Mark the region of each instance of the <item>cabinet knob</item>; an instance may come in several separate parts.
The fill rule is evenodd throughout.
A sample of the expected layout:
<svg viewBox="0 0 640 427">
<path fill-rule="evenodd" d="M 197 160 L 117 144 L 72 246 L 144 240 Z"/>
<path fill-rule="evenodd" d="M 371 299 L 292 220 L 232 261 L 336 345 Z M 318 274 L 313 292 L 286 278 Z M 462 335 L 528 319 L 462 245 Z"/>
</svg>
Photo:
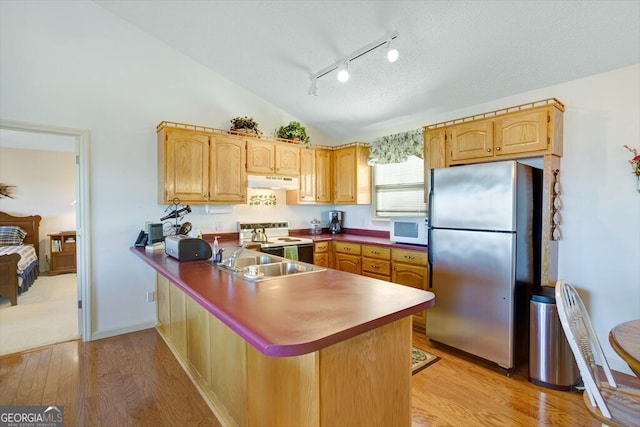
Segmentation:
<svg viewBox="0 0 640 427">
<path fill-rule="evenodd" d="M 412 256 L 405 255 L 404 258 L 407 259 L 414 259 L 414 257 Z"/>
<path fill-rule="evenodd" d="M 501 147 L 496 147 L 496 151 L 500 151 L 501 149 Z"/>
<path fill-rule="evenodd" d="M 373 251 L 372 254 L 376 255 L 381 254 L 379 252 L 375 251 Z"/>
<path fill-rule="evenodd" d="M 375 269 L 379 269 L 380 267 L 376 265 L 374 265 L 373 268 Z"/>
<path fill-rule="evenodd" d="M 487 148 L 486 150 L 487 152 L 491 152 L 491 148 Z"/>
</svg>

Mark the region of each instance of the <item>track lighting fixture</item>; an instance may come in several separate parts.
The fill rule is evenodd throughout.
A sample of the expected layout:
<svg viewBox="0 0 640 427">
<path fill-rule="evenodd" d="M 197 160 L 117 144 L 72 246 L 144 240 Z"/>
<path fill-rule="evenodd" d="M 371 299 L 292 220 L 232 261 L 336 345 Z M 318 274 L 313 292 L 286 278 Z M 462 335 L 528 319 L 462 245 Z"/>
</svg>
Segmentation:
<svg viewBox="0 0 640 427">
<path fill-rule="evenodd" d="M 386 54 L 387 56 L 387 60 L 392 63 L 398 60 L 399 54 L 398 50 L 392 47 L 391 43 L 392 39 L 391 38 L 387 41 L 386 46 L 387 50 Z"/>
<path fill-rule="evenodd" d="M 348 81 L 349 77 L 348 67 L 348 63 L 347 61 L 343 61 L 338 70 L 337 77 L 338 80 L 343 83 Z"/>
<path fill-rule="evenodd" d="M 311 85 L 308 91 L 308 95 L 317 96 L 318 94 L 317 80 L 322 77 L 336 70 L 338 70 L 337 77 L 340 82 L 346 82 L 349 78 L 349 73 L 348 69 L 349 63 L 378 48 L 384 46 L 386 49 L 387 58 L 389 62 L 395 62 L 399 56 L 398 50 L 392 47 L 392 41 L 398 37 L 397 30 L 390 35 L 380 39 L 362 48 L 355 51 L 346 57 L 328 66 L 314 74 L 310 75 Z"/>
</svg>

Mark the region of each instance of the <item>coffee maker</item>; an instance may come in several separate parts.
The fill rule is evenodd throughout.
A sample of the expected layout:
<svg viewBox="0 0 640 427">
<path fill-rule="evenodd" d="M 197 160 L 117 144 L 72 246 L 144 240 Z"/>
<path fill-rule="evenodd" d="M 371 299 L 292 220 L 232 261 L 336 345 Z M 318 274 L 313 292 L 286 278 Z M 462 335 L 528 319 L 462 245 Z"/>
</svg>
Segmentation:
<svg viewBox="0 0 640 427">
<path fill-rule="evenodd" d="M 332 234 L 336 234 L 341 233 L 343 228 L 343 224 L 344 212 L 342 211 L 329 211 L 329 230 Z"/>
</svg>

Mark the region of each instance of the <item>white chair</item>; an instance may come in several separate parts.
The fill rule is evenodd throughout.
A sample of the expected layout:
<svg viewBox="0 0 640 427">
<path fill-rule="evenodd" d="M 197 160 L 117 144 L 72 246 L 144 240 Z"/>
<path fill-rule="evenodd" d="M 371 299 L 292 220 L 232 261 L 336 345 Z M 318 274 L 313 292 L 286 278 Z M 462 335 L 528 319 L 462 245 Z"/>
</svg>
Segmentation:
<svg viewBox="0 0 640 427">
<path fill-rule="evenodd" d="M 587 311 L 579 295 L 570 283 L 560 279 L 556 284 L 555 290 L 557 310 L 559 315 L 561 324 L 573 353 L 585 386 L 584 401 L 593 416 L 605 425 L 616 426 L 640 426 L 640 389 L 617 385 L 592 325 Z"/>
</svg>

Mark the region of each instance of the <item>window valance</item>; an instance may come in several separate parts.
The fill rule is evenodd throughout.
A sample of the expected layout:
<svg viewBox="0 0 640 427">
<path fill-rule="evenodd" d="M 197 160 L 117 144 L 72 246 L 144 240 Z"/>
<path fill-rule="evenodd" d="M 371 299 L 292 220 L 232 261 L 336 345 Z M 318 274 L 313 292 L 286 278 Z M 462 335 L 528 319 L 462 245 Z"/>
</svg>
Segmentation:
<svg viewBox="0 0 640 427">
<path fill-rule="evenodd" d="M 414 130 L 381 137 L 376 139 L 369 144 L 370 155 L 367 162 L 371 165 L 380 164 L 401 163 L 406 161 L 408 157 L 412 155 L 423 159 L 424 147 L 423 131 L 420 127 L 419 129 Z"/>
</svg>

